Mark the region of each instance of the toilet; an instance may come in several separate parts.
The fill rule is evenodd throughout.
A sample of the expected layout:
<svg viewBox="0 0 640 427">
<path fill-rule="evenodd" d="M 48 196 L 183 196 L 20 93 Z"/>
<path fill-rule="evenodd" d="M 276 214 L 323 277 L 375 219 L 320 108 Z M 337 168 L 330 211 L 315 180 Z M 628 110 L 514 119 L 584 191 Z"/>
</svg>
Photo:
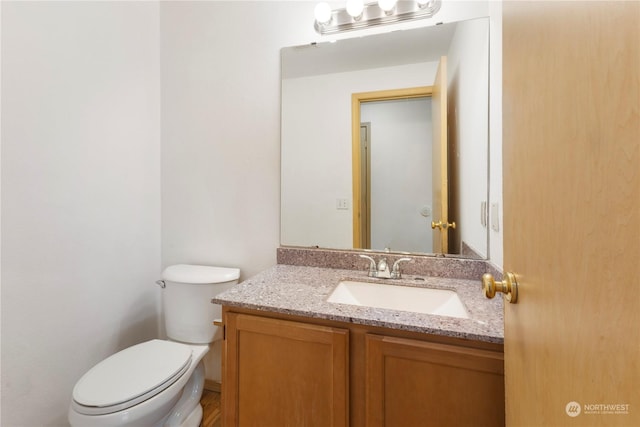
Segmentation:
<svg viewBox="0 0 640 427">
<path fill-rule="evenodd" d="M 162 274 L 163 280 L 156 282 L 162 287 L 164 319 L 168 340 L 155 339 L 129 347 L 109 357 L 96 365 L 80 378 L 74 388 L 68 416 L 71 426 L 101 427 L 114 426 L 124 427 L 128 426 L 145 427 L 167 426 L 198 427 L 202 418 L 202 408 L 199 402 L 203 392 L 205 375 L 203 357 L 209 350 L 209 343 L 222 338 L 222 334 L 212 322 L 221 317 L 221 306 L 211 304 L 211 298 L 238 283 L 240 269 L 181 264 L 167 267 Z"/>
</svg>

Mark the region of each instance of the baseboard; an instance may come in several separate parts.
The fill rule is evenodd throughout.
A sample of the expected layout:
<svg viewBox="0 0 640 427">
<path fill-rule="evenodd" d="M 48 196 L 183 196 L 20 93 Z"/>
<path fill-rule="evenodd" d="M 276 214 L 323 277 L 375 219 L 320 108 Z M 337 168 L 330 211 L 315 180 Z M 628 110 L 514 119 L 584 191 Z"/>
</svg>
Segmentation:
<svg viewBox="0 0 640 427">
<path fill-rule="evenodd" d="M 221 391 L 221 383 L 213 380 L 205 379 L 204 389 L 208 391 L 210 391 L 220 393 Z"/>
</svg>

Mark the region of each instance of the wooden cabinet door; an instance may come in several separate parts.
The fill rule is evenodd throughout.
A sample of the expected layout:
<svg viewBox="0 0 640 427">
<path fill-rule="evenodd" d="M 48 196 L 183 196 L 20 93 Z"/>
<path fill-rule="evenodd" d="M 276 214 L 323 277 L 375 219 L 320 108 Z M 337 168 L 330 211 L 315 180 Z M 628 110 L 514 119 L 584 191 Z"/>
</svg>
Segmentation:
<svg viewBox="0 0 640 427">
<path fill-rule="evenodd" d="M 226 313 L 226 340 L 223 361 L 223 426 L 298 427 L 348 426 L 348 330 L 235 313 Z"/>
<path fill-rule="evenodd" d="M 446 345 L 401 338 L 395 338 L 369 334 L 366 338 L 366 427 L 406 427 L 489 426 L 494 427 L 504 425 L 504 375 L 503 354 L 499 352 Z"/>
</svg>

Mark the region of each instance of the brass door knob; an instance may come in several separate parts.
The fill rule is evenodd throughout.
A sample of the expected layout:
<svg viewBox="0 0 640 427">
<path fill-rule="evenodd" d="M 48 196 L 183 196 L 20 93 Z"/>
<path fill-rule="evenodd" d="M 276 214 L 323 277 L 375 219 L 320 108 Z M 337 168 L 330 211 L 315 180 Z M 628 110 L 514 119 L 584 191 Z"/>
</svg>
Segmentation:
<svg viewBox="0 0 640 427">
<path fill-rule="evenodd" d="M 518 285 L 515 274 L 508 272 L 504 274 L 504 280 L 496 282 L 492 274 L 488 273 L 484 274 L 482 278 L 482 284 L 485 297 L 490 299 L 494 297 L 497 292 L 504 293 L 506 301 L 510 303 L 516 303 L 518 296 Z"/>
<path fill-rule="evenodd" d="M 432 221 L 431 226 L 432 230 L 437 228 L 441 230 L 450 228 L 455 229 L 456 227 L 456 223 L 454 222 L 451 223 L 439 221 L 437 222 Z"/>
</svg>

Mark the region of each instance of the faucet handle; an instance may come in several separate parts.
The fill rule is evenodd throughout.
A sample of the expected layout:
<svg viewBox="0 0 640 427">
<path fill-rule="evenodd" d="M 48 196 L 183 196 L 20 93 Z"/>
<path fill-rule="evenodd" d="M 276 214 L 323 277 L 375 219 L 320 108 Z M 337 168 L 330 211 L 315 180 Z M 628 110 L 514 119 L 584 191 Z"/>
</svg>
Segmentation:
<svg viewBox="0 0 640 427">
<path fill-rule="evenodd" d="M 369 260 L 370 264 L 369 265 L 369 274 L 368 272 L 369 277 L 375 277 L 377 273 L 376 274 L 377 269 L 375 261 L 371 256 L 360 254 L 359 256 L 362 258 Z"/>
<path fill-rule="evenodd" d="M 400 264 L 402 262 L 410 262 L 414 261 L 410 258 L 404 257 L 395 261 L 392 268 L 391 277 L 395 279 L 400 279 L 401 277 Z"/>
</svg>

